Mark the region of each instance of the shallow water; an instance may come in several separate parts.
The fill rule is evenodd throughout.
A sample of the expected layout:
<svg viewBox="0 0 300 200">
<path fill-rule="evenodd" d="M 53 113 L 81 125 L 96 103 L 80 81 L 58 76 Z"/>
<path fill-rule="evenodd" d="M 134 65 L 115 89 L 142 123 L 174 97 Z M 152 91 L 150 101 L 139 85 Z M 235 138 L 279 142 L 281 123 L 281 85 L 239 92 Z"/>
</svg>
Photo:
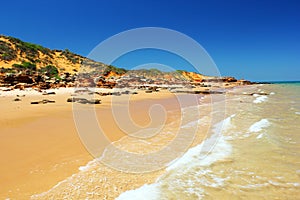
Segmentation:
<svg viewBox="0 0 300 200">
<path fill-rule="evenodd" d="M 196 146 L 189 151 L 162 176 L 154 184 L 142 187 L 136 190 L 128 191 L 120 195 L 117 199 L 139 199 L 140 195 L 144 195 L 144 199 L 179 199 L 299 199 L 300 193 L 300 118 L 299 113 L 300 107 L 300 86 L 293 84 L 275 84 L 273 85 L 264 85 L 249 90 L 246 93 L 254 92 L 271 93 L 270 95 L 254 95 L 250 96 L 242 93 L 227 98 L 226 103 L 226 110 L 231 116 L 224 120 L 223 125 L 226 124 L 226 129 L 222 129 L 222 136 L 212 151 L 204 158 L 201 157 L 201 145 Z"/>
</svg>

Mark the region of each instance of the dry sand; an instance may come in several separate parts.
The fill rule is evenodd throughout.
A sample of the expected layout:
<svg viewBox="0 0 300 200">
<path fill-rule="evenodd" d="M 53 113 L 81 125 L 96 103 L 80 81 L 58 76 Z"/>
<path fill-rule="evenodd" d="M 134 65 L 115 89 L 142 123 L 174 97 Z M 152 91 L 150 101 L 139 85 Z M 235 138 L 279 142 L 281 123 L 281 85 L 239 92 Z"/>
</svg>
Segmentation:
<svg viewBox="0 0 300 200">
<path fill-rule="evenodd" d="M 27 199 L 32 195 L 47 191 L 59 182 L 79 171 L 79 167 L 85 165 L 93 159 L 80 140 L 74 124 L 72 109 L 72 103 L 67 103 L 66 100 L 73 91 L 69 89 L 53 90 L 58 94 L 45 96 L 35 92 L 20 92 L 16 91 L 8 92 L 0 91 L 0 106 L 1 110 L 0 125 L 0 163 L 0 198 L 23 199 Z M 180 116 L 180 106 L 175 95 L 164 90 L 163 92 L 146 94 L 142 90 L 139 94 L 130 96 L 130 112 L 135 122 L 141 126 L 145 126 L 151 121 L 148 111 L 153 104 L 158 103 L 162 105 L 167 110 L 178 110 L 178 116 L 167 116 L 167 122 L 171 122 L 175 118 Z M 111 110 L 112 95 L 103 97 L 96 97 L 102 99 L 102 104 L 98 105 L 84 105 L 82 106 L 95 108 L 98 119 L 101 125 L 109 140 L 114 141 L 118 140 L 124 136 L 124 134 L 115 123 Z M 128 183 L 128 177 L 122 180 L 122 176 L 128 176 L 123 173 L 114 172 L 114 170 L 103 167 L 103 173 L 111 173 L 112 178 L 114 173 L 119 173 L 118 179 L 124 182 L 123 184 L 114 195 L 114 197 L 121 192 L 143 185 L 145 183 L 154 181 L 160 173 L 159 171 L 152 174 L 132 175 Z M 121 106 L 126 105 L 127 98 L 123 95 L 113 99 L 114 105 Z M 55 103 L 31 105 L 30 101 L 44 99 L 55 100 Z M 16 98 L 16 94 L 20 95 L 25 94 L 25 97 L 19 97 L 21 101 L 12 101 Z"/>
</svg>

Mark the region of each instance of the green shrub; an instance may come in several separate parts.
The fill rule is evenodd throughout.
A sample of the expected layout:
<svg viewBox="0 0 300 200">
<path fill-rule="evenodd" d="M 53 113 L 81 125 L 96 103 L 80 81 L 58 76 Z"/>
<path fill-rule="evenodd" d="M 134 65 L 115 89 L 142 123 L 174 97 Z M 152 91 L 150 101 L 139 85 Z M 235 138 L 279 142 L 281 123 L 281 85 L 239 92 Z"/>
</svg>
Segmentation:
<svg viewBox="0 0 300 200">
<path fill-rule="evenodd" d="M 12 67 L 18 70 L 25 70 L 36 71 L 36 69 L 37 69 L 35 64 L 30 62 L 22 62 L 22 64 L 15 64 L 11 65 L 14 66 Z"/>
<path fill-rule="evenodd" d="M 78 63 L 79 61 L 79 60 L 78 56 L 67 49 L 65 49 L 61 54 L 63 55 L 70 61 L 74 64 Z"/>
<path fill-rule="evenodd" d="M 11 61 L 9 60 L 14 60 L 17 56 L 16 52 L 15 51 L 11 46 L 9 43 L 2 41 L 0 41 L 0 53 L 1 57 L 0 57 L 2 60 Z"/>
<path fill-rule="evenodd" d="M 40 46 L 42 45 L 37 45 L 32 43 L 26 42 L 24 42 L 19 39 L 13 37 L 5 36 L 8 40 L 14 44 L 15 44 L 16 48 L 22 52 L 23 53 L 25 53 L 27 58 L 33 59 L 38 56 L 38 51 L 40 51 L 45 54 L 49 55 L 51 58 L 52 54 L 52 53 L 50 49 Z"/>
<path fill-rule="evenodd" d="M 125 74 L 127 71 L 126 69 L 120 68 L 115 67 L 111 65 L 110 65 L 106 67 L 103 73 L 104 75 L 108 75 L 110 71 L 114 72 L 119 75 Z"/>
<path fill-rule="evenodd" d="M 41 73 L 45 73 L 47 76 L 52 77 L 58 77 L 58 73 L 59 73 L 57 68 L 55 66 L 51 65 L 47 65 L 47 66 L 42 68 L 39 70 Z"/>
</svg>

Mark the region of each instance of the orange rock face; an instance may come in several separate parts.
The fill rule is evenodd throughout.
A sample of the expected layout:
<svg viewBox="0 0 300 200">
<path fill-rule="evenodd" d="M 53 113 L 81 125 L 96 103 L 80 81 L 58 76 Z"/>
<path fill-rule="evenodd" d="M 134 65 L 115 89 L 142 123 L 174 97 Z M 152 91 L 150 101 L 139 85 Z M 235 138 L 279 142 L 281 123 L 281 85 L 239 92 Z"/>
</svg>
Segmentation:
<svg viewBox="0 0 300 200">
<path fill-rule="evenodd" d="M 183 71 L 182 74 L 186 79 L 192 82 L 200 82 L 202 81 L 204 76 L 200 74 L 193 72 L 189 72 Z"/>
</svg>

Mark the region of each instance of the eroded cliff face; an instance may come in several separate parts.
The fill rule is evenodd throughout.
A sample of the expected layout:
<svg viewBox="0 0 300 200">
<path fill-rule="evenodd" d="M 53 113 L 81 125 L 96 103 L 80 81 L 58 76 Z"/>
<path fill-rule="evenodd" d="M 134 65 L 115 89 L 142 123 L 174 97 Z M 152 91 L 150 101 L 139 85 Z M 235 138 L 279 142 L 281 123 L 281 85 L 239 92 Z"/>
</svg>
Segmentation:
<svg viewBox="0 0 300 200">
<path fill-rule="evenodd" d="M 193 72 L 182 71 L 181 73 L 186 79 L 191 81 L 194 82 L 201 82 L 204 78 L 205 76 L 202 75 L 197 73 Z"/>
</svg>

